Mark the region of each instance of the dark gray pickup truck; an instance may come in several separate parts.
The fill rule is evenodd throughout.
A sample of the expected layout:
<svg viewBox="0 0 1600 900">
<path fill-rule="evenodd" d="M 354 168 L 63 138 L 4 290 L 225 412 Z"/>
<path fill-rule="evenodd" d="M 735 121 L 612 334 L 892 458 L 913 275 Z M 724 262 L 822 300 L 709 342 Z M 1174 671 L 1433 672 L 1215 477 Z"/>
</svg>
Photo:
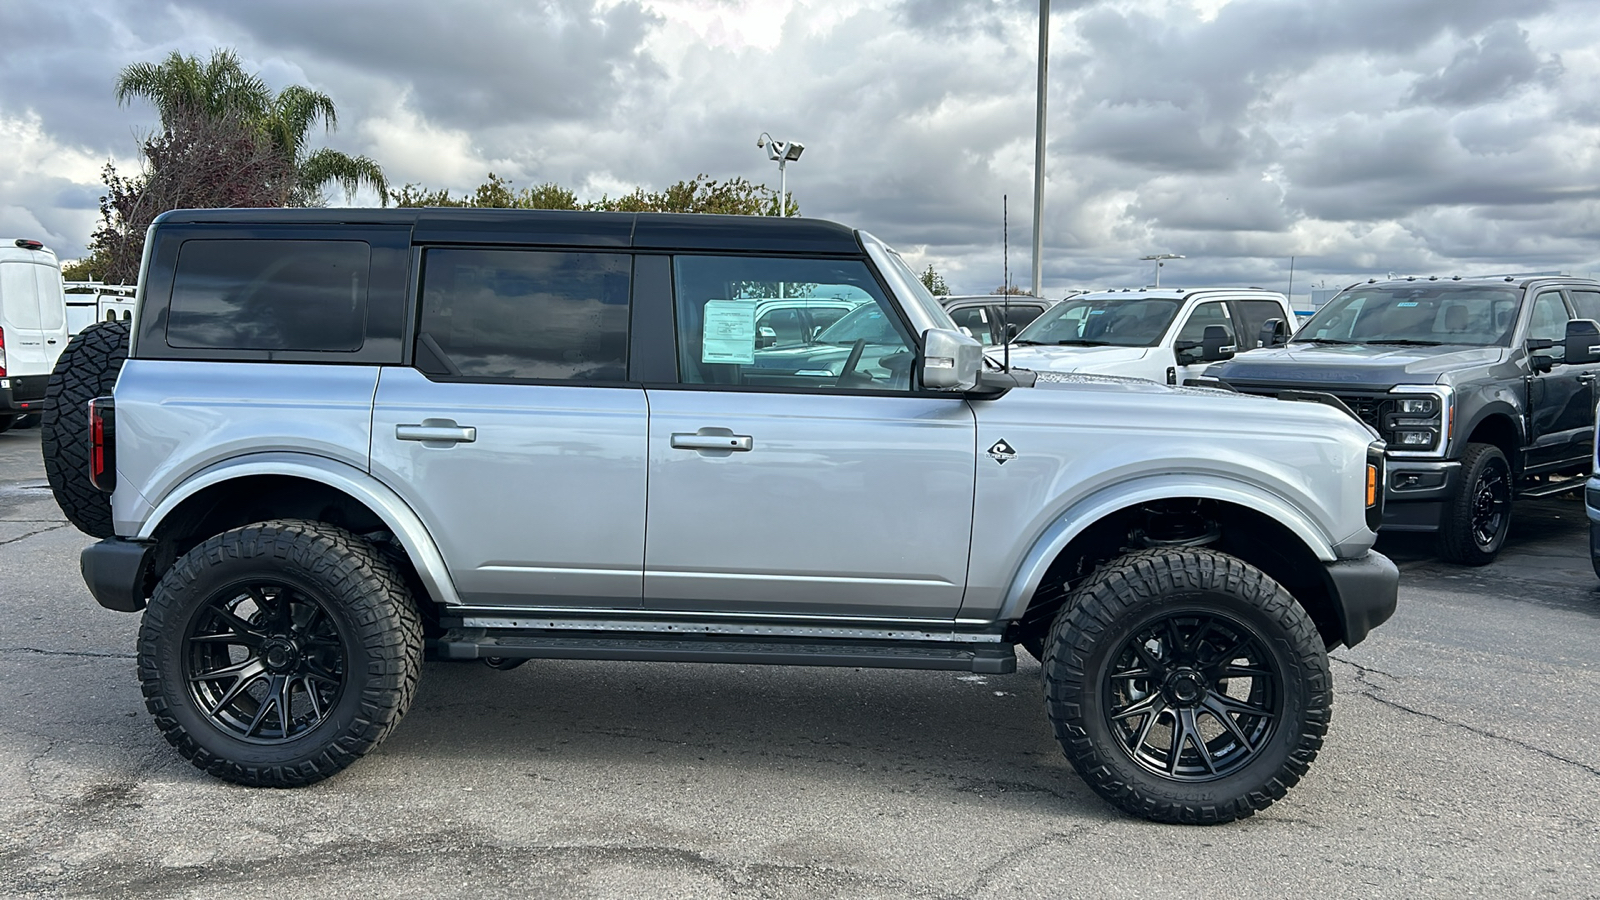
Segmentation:
<svg viewBox="0 0 1600 900">
<path fill-rule="evenodd" d="M 1384 530 L 1438 532 L 1440 556 L 1457 563 L 1480 566 L 1494 560 L 1508 533 L 1514 497 L 1549 495 L 1581 487 L 1590 467 L 1595 418 L 1596 319 L 1600 319 L 1600 283 L 1590 279 L 1502 276 L 1491 278 L 1412 278 L 1358 283 L 1337 294 L 1283 346 L 1252 351 L 1209 368 L 1205 374 L 1244 394 L 1276 394 L 1296 390 L 1333 394 L 1380 434 L 1388 444 Z"/>
</svg>

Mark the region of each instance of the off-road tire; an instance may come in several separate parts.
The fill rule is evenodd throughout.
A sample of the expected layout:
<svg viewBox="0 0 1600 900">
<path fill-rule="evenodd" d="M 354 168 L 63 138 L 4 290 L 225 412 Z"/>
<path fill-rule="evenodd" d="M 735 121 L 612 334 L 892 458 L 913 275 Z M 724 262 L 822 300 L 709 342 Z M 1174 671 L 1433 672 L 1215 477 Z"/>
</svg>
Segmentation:
<svg viewBox="0 0 1600 900">
<path fill-rule="evenodd" d="M 129 326 L 128 322 L 104 322 L 91 325 L 75 335 L 60 355 L 48 381 L 41 422 L 41 449 L 47 478 L 59 507 L 74 526 L 93 537 L 104 538 L 114 536 L 110 496 L 96 489 L 89 480 L 88 400 L 111 393 L 128 353 Z"/>
<path fill-rule="evenodd" d="M 413 700 L 421 667 L 423 644 L 421 619 L 397 567 L 357 535 L 322 522 L 277 520 L 248 525 L 210 538 L 178 559 L 153 592 L 140 629 L 137 665 L 147 706 L 166 740 L 194 765 L 219 778 L 244 785 L 286 787 L 313 783 L 336 773 L 376 747 L 399 722 Z M 267 675 L 250 675 L 254 683 L 213 712 L 202 708 L 196 694 L 221 689 L 222 676 L 196 681 L 195 677 L 224 671 L 205 667 L 220 638 L 206 624 L 222 621 L 242 653 Z M 294 674 L 283 668 L 283 657 L 295 658 L 304 672 L 315 654 L 338 654 L 337 672 L 323 660 L 321 673 L 335 672 L 338 688 L 327 687 L 321 711 L 306 697 L 319 673 L 304 676 L 298 708 L 313 711 L 292 718 Z M 292 610 L 284 619 L 301 622 L 307 631 L 293 633 L 277 627 L 279 607 Z M 254 693 L 259 734 L 254 724 L 240 735 L 240 711 L 249 716 Z M 274 641 L 296 645 L 275 661 L 268 651 Z M 231 626 L 216 614 L 221 608 L 240 612 Z M 253 631 L 268 639 L 253 649 L 243 646 Z M 314 651 L 311 621 L 316 621 L 322 649 Z M 274 708 L 274 691 L 287 682 L 280 695 L 291 700 Z M 267 710 L 283 714 L 276 736 Z M 223 692 L 234 692 L 245 679 L 242 675 Z M 326 623 L 311 617 L 318 609 L 325 611 Z M 283 683 L 270 666 L 279 664 Z"/>
<path fill-rule="evenodd" d="M 1135 815 L 1158 822 L 1212 824 L 1247 817 L 1281 799 L 1314 761 L 1331 719 L 1332 681 L 1323 641 L 1306 612 L 1274 579 L 1235 557 L 1197 547 L 1136 551 L 1105 564 L 1071 594 L 1052 627 L 1043 664 L 1048 716 L 1067 758 L 1089 786 L 1107 801 Z M 1158 772 L 1137 754 L 1159 742 L 1161 722 L 1176 723 L 1186 707 L 1192 723 L 1206 716 L 1216 737 L 1195 742 L 1171 740 L 1178 730 L 1167 724 L 1167 744 L 1179 747 L 1171 772 Z M 1245 699 L 1276 715 L 1230 717 L 1247 740 L 1235 740 L 1203 705 L 1238 700 L 1244 684 L 1252 686 Z M 1129 718 L 1114 726 L 1111 713 L 1129 711 L 1145 700 L 1118 707 L 1117 683 L 1136 695 L 1134 671 L 1141 665 L 1154 676 L 1144 681 L 1155 724 Z M 1184 759 L 1203 760 L 1209 770 L 1178 772 Z M 1186 640 L 1144 636 L 1171 633 L 1193 627 Z M 1240 658 L 1263 675 L 1241 674 Z M 1252 692 L 1259 682 L 1264 700 Z M 1145 660 L 1140 647 L 1158 661 Z"/>
<path fill-rule="evenodd" d="M 1509 464 L 1503 452 L 1492 444 L 1470 443 L 1462 457 L 1460 472 L 1461 478 L 1456 495 L 1445 503 L 1437 543 L 1437 553 L 1445 561 L 1467 566 L 1482 566 L 1493 562 L 1503 546 L 1510 529 L 1512 513 L 1512 478 Z M 1494 495 L 1491 504 L 1498 507 L 1498 518 L 1483 508 L 1485 490 Z M 1485 517 L 1494 520 L 1485 524 Z"/>
</svg>

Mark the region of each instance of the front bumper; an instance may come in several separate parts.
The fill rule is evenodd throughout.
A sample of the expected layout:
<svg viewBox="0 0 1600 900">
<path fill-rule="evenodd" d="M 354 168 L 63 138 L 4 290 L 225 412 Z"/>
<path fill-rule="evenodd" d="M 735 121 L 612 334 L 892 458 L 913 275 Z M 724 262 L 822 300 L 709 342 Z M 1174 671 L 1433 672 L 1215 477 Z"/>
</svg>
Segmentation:
<svg viewBox="0 0 1600 900">
<path fill-rule="evenodd" d="M 1381 528 L 1390 531 L 1437 531 L 1445 505 L 1457 495 L 1461 474 L 1460 460 L 1424 460 L 1391 456 L 1386 459 L 1385 496 L 1385 511 Z"/>
<path fill-rule="evenodd" d="M 13 414 L 20 415 L 42 412 L 48 379 L 46 375 L 12 376 L 0 377 L 0 414 Z"/>
<path fill-rule="evenodd" d="M 144 609 L 148 595 L 146 588 L 150 573 L 151 545 L 115 538 L 108 538 L 86 547 L 80 555 L 80 569 L 90 592 L 101 606 L 115 611 L 135 612 Z"/>
<path fill-rule="evenodd" d="M 1399 571 L 1396 565 L 1381 553 L 1370 551 L 1359 557 L 1324 564 L 1328 588 L 1340 621 L 1346 646 L 1356 646 L 1370 631 L 1389 619 L 1397 608 L 1398 600 Z"/>
</svg>

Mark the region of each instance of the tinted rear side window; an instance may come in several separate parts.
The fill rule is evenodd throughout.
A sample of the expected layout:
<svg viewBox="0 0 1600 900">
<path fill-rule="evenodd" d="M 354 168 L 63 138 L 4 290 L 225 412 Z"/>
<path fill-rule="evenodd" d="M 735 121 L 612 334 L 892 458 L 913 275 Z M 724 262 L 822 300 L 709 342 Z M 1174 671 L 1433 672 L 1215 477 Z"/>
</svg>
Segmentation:
<svg viewBox="0 0 1600 900">
<path fill-rule="evenodd" d="M 178 256 L 167 325 L 167 342 L 172 348 L 307 351 L 357 351 L 364 342 L 370 262 L 370 245 L 360 241 L 229 240 L 191 240 L 183 243 Z"/>
<path fill-rule="evenodd" d="M 418 361 L 437 357 L 447 375 L 471 379 L 625 381 L 631 265 L 629 254 L 511 250 L 429 249 L 425 256 Z"/>
</svg>

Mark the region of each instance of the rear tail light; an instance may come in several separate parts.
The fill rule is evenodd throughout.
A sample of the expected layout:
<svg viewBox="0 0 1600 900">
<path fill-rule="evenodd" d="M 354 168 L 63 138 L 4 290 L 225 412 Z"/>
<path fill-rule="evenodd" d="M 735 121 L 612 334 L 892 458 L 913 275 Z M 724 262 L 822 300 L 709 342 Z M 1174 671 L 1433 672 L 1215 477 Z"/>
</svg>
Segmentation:
<svg viewBox="0 0 1600 900">
<path fill-rule="evenodd" d="M 106 396 L 93 399 L 88 404 L 89 422 L 89 475 L 92 486 L 103 492 L 110 493 L 114 491 L 116 478 L 115 437 L 115 413 L 113 397 Z"/>
<path fill-rule="evenodd" d="M 22 239 L 16 239 L 14 243 L 16 247 L 28 250 L 43 250 L 44 244 L 36 240 Z"/>
<path fill-rule="evenodd" d="M 4 329 L 0 327 L 0 377 L 6 376 L 6 360 L 4 334 Z"/>
</svg>

